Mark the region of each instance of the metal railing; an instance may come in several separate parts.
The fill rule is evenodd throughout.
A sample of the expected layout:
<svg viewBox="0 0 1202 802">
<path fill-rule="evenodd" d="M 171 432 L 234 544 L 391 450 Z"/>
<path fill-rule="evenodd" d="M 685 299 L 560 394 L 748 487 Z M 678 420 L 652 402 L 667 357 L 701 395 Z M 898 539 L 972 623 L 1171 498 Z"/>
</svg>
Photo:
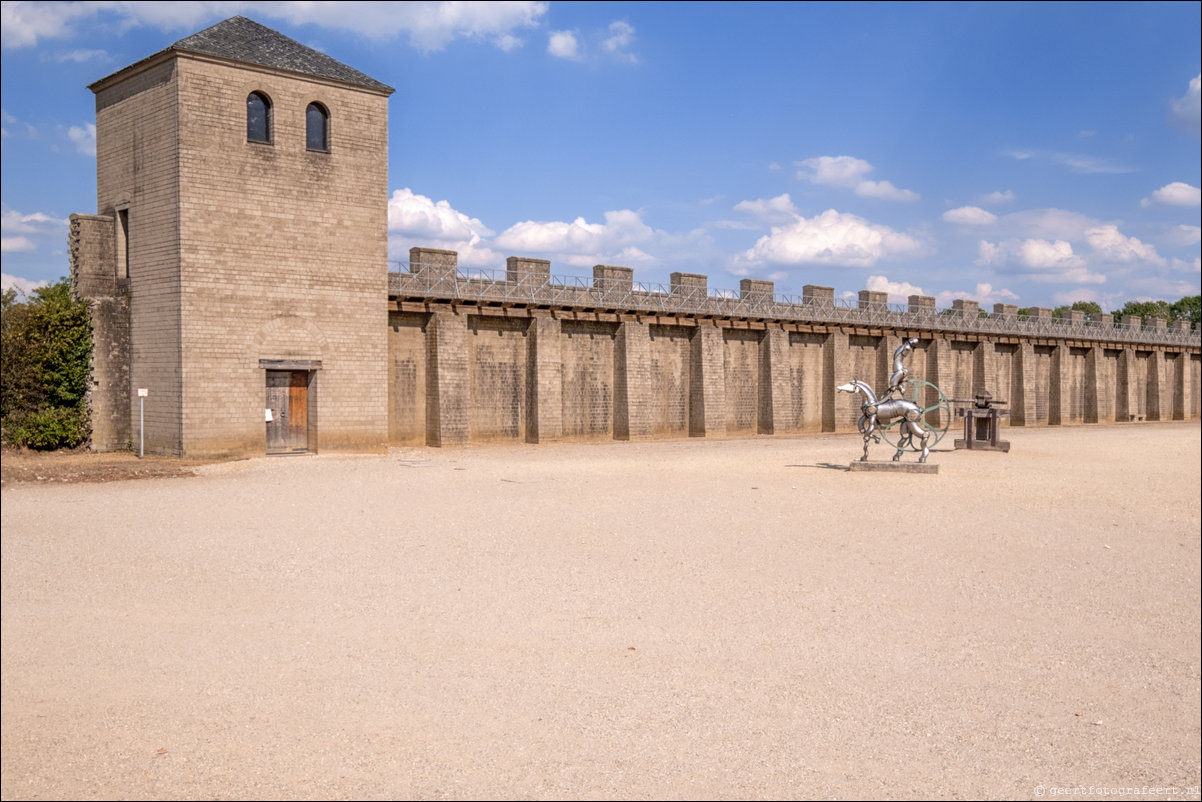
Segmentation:
<svg viewBox="0 0 1202 802">
<path fill-rule="evenodd" d="M 1202 336 L 1196 327 L 1192 330 L 1152 326 L 1130 327 L 1115 321 L 1078 320 L 987 313 L 951 308 L 912 309 L 900 304 L 862 304 L 835 299 L 809 298 L 752 291 L 746 292 L 689 285 L 666 285 L 600 277 L 579 277 L 461 267 L 452 272 L 446 265 L 418 266 L 389 272 L 388 287 L 391 296 L 421 299 L 649 313 L 888 327 L 939 332 L 986 333 L 1060 339 L 1084 339 L 1116 342 L 1202 346 Z"/>
</svg>

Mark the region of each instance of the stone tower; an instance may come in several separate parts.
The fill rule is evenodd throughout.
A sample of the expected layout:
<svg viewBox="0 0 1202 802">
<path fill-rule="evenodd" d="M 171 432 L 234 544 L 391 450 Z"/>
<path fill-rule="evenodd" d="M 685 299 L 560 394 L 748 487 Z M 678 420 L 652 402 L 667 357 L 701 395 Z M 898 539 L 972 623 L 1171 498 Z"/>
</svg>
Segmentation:
<svg viewBox="0 0 1202 802">
<path fill-rule="evenodd" d="M 205 456 L 380 448 L 387 441 L 387 102 L 394 89 L 249 19 L 234 17 L 184 39 L 90 86 L 96 97 L 98 215 L 73 215 L 70 247 L 74 290 L 93 307 L 95 346 L 92 390 L 93 448 L 107 451 L 142 442 L 150 453 Z M 144 390 L 144 431 L 139 431 L 139 390 Z"/>
</svg>

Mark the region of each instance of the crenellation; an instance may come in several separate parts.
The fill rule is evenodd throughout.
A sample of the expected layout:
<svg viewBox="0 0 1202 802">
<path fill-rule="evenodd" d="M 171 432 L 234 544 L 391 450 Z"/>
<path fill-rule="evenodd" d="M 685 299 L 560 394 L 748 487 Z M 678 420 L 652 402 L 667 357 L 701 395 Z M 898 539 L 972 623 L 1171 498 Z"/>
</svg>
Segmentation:
<svg viewBox="0 0 1202 802">
<path fill-rule="evenodd" d="M 879 309 L 887 307 L 888 303 L 888 293 L 884 292 L 865 290 L 860 290 L 858 294 L 858 308 L 863 309 Z"/>
</svg>

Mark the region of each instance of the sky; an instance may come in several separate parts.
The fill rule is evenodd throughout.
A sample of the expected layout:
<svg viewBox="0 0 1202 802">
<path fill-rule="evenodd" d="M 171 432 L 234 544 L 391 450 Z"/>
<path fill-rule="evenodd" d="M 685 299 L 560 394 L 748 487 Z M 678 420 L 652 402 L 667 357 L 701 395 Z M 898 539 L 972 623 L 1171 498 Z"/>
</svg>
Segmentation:
<svg viewBox="0 0 1202 802">
<path fill-rule="evenodd" d="M 779 296 L 800 296 L 806 284 L 834 287 L 836 298 L 854 301 L 861 289 L 888 292 L 891 304 L 927 294 L 943 309 L 958 298 L 1031 307 L 1094 301 L 1109 313 L 1130 300 L 1175 299 L 1200 293 L 1202 3 L 410 2 L 2 2 L 2 131 L 3 284 L 23 289 L 67 275 L 66 236 L 70 213 L 96 213 L 94 98 L 86 86 L 231 15 L 245 15 L 397 89 L 389 101 L 389 240 L 392 269 L 403 269 L 411 246 L 457 250 L 461 268 L 503 269 L 508 255 L 549 259 L 553 276 L 590 278 L 594 264 L 631 266 L 637 283 L 667 285 L 673 272 L 706 274 L 710 290 L 737 290 L 741 278 L 771 279 Z"/>
</svg>

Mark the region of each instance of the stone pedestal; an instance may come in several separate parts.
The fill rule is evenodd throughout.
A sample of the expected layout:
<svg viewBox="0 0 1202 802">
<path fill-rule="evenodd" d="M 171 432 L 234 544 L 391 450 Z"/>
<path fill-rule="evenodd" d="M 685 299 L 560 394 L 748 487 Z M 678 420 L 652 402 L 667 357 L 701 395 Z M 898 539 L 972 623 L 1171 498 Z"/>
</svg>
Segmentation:
<svg viewBox="0 0 1202 802">
<path fill-rule="evenodd" d="M 857 461 L 850 462 L 849 470 L 853 472 L 869 471 L 876 472 L 923 474 L 936 474 L 940 471 L 938 464 L 930 463 L 879 461 Z"/>
</svg>

